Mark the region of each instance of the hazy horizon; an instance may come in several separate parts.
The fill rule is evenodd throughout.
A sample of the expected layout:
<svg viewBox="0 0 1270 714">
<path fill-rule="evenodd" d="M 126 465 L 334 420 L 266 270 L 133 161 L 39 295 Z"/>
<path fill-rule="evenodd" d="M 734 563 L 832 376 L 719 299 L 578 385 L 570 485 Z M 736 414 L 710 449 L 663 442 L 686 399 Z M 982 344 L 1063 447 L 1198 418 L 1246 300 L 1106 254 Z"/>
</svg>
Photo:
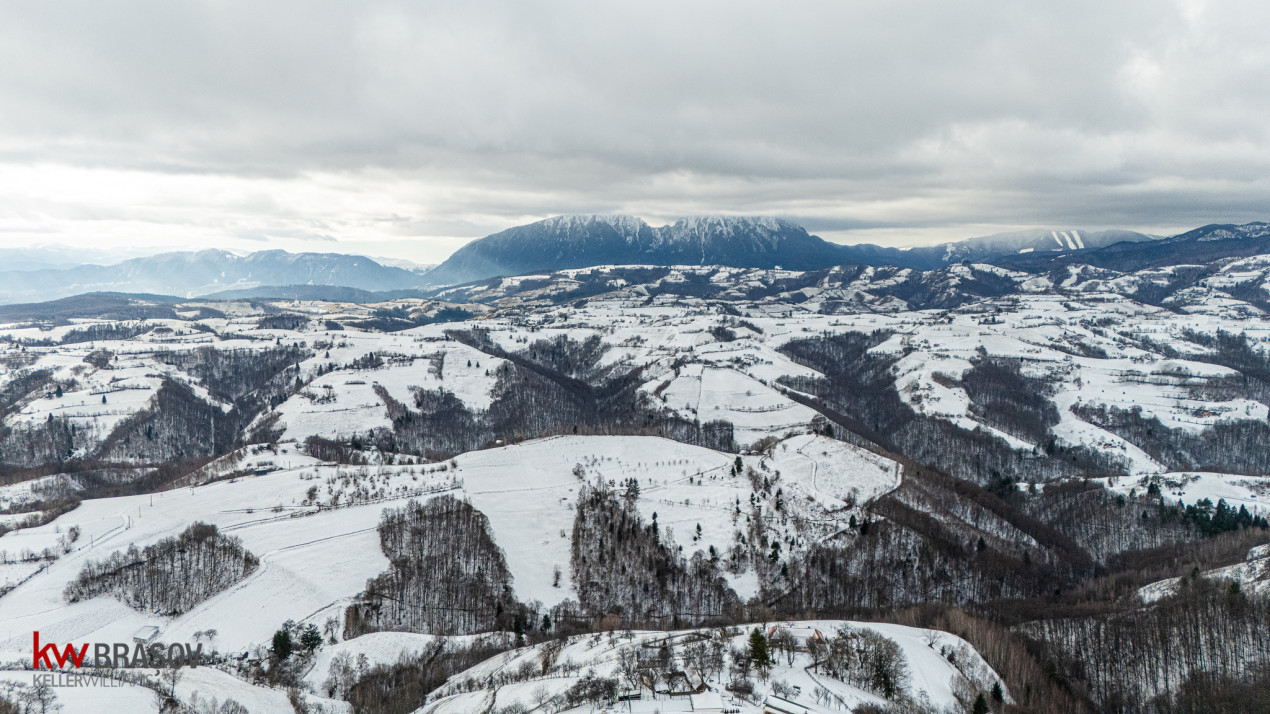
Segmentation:
<svg viewBox="0 0 1270 714">
<path fill-rule="evenodd" d="M 308 247 L 256 246 L 225 248 L 214 246 L 167 246 L 100 248 L 89 248 L 62 243 L 19 245 L 0 244 L 0 256 L 22 254 L 26 259 L 1 269 L 18 270 L 71 267 L 82 265 L 110 265 L 132 259 L 176 252 L 194 252 L 211 249 L 220 249 L 239 255 L 268 250 L 282 250 L 292 253 L 332 253 L 366 257 L 386 265 L 398 262 L 420 267 L 439 264 L 454 252 L 449 251 L 430 260 L 413 258 L 406 254 L 387 254 L 355 249 L 357 244 L 328 243 Z M 797 220 L 782 216 L 772 216 L 799 223 L 810 233 L 831 242 L 846 245 L 874 244 L 905 249 L 1039 230 L 1127 230 L 1166 237 L 1198 227 L 1190 226 L 1159 231 L 1112 227 L 1091 227 L 1077 225 L 1021 226 L 995 232 L 947 238 L 936 232 L 929 240 L 904 240 L 902 234 L 898 240 L 872 239 L 843 240 L 811 229 Z M 880 229 L 876 231 L 848 231 L 849 237 L 869 232 L 886 234 L 892 230 L 898 233 L 903 229 Z M 654 221 L 639 217 L 652 227 L 667 225 L 679 219 Z M 454 250 L 485 235 L 468 238 L 464 237 Z M 494 232 L 513 227 L 509 225 Z"/>
</svg>

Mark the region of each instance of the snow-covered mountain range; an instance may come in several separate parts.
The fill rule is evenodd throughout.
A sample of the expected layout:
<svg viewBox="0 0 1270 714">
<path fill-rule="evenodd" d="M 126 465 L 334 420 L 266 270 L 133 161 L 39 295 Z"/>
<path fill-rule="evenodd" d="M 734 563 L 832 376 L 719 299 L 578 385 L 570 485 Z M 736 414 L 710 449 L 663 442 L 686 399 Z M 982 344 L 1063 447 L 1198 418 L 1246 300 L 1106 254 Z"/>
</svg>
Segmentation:
<svg viewBox="0 0 1270 714">
<path fill-rule="evenodd" d="M 630 216 L 590 215 L 557 217 L 503 231 L 468 244 L 427 274 L 428 281 L 441 285 L 458 284 L 492 277 L 602 265 L 708 265 L 805 270 L 848 264 L 930 269 L 961 261 L 990 262 L 1000 257 L 1031 252 L 1080 252 L 1121 242 L 1150 240 L 1149 236 L 1128 231 L 1039 230 L 1002 234 L 933 246 L 905 249 L 868 245 L 840 245 L 811 235 L 800 226 L 782 219 L 742 217 L 688 218 L 657 228 Z"/>
<path fill-rule="evenodd" d="M 421 290 L 503 276 L 602 265 L 711 265 L 805 270 L 842 265 L 890 266 L 928 270 L 963 261 L 989 262 L 1030 253 L 1081 253 L 1123 241 L 1145 241 L 1151 237 L 1127 231 L 1036 230 L 998 235 L 933 246 L 905 249 L 868 245 L 842 245 L 822 240 L 792 222 L 776 218 L 698 217 L 655 228 L 631 216 L 559 216 L 503 231 L 467 244 L 439 266 L 420 266 L 407 262 L 336 253 L 289 253 L 274 249 L 241 255 L 220 250 L 168 253 L 114 262 L 99 250 L 92 254 L 98 263 L 77 265 L 64 255 L 55 261 L 46 250 L 0 250 L 0 304 L 36 302 L 94 292 L 142 293 L 180 297 L 299 297 L 313 299 L 376 301 L 377 297 L 338 292 L 334 287 L 377 293 L 382 300 Z"/>
</svg>

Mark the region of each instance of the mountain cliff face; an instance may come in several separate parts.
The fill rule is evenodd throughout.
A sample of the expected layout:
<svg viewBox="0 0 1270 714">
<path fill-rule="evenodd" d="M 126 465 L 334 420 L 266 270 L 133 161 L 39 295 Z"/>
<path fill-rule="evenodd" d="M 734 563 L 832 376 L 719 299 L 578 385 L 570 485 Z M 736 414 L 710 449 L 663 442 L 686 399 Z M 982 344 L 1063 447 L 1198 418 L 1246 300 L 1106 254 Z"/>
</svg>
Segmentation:
<svg viewBox="0 0 1270 714">
<path fill-rule="evenodd" d="M 502 231 L 464 246 L 425 277 L 434 284 L 458 284 L 496 276 L 612 264 L 691 265 L 719 265 L 735 267 L 782 267 L 802 269 L 825 267 L 843 262 L 843 248 L 807 233 L 802 227 L 780 219 L 715 217 L 683 219 L 671 225 L 654 228 L 636 217 L 591 215 L 556 217 Z"/>
<path fill-rule="evenodd" d="M 1152 237 L 1131 231 L 1031 230 L 970 239 L 952 243 L 908 249 L 871 245 L 840 245 L 823 240 L 785 219 L 737 217 L 690 217 L 667 226 L 652 227 L 636 217 L 589 215 L 556 217 L 507 230 L 470 243 L 425 276 L 433 285 L 454 285 L 493 277 L 602 265 L 712 265 L 753 268 L 817 269 L 850 264 L 931 270 L 962 261 L 985 262 L 1020 253 L 1080 253 L 1125 241 L 1147 241 Z"/>
</svg>

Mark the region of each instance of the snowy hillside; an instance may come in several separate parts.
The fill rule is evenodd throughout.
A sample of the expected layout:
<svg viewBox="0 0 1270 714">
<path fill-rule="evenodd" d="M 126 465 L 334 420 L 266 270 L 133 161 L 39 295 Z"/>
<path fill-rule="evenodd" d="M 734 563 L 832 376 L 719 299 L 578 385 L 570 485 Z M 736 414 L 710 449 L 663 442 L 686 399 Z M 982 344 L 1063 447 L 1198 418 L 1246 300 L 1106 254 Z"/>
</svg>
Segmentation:
<svg viewBox="0 0 1270 714">
<path fill-rule="evenodd" d="M 375 527 L 385 507 L 442 493 L 459 493 L 489 518 L 495 539 L 506 553 L 517 596 L 552 607 L 571 595 L 569 538 L 560 536 L 572 516 L 577 492 L 583 484 L 636 479 L 642 484 L 637 507 L 652 516 L 689 551 L 730 548 L 736 531 L 733 503 L 754 493 L 744 476 L 728 474 L 732 456 L 651 437 L 557 437 L 461 455 L 441 466 L 379 465 L 356 467 L 323 464 L 286 446 L 247 455 L 235 465 L 238 472 L 270 471 L 151 495 L 91 500 L 50 524 L 20 530 L 0 539 L 0 561 L 19 561 L 25 552 L 57 551 L 67 529 L 78 528 L 78 540 L 36 578 L 7 594 L 0 631 L 18 632 L 31 625 L 58 639 L 115 641 L 148 624 L 159 624 L 165 636 L 183 639 L 220 621 L 217 647 L 239 652 L 266 643 L 278 624 L 288 619 L 320 623 L 336 614 L 387 564 L 378 549 Z M 179 532 L 195 520 L 212 524 L 237 538 L 262 560 L 262 567 L 240 585 L 179 618 L 154 618 L 106 598 L 59 608 L 63 588 L 86 562 L 132 544 L 143 546 Z M 778 446 L 772 459 L 744 457 L 765 472 L 785 471 L 791 522 L 809 534 L 824 534 L 830 511 L 841 511 L 845 497 L 865 503 L 897 486 L 896 464 L 823 437 L 799 437 Z M 0 642 L 0 659 L 16 659 L 30 643 L 20 637 Z M 561 584 L 552 583 L 555 568 L 565 572 Z M 307 495 L 316 486 L 316 500 Z"/>
<path fill-rule="evenodd" d="M 968 712 L 979 695 L 1038 711 L 1060 711 L 1115 695 L 1147 697 L 1129 673 L 1104 683 L 1082 660 L 1028 651 L 1002 623 L 1039 634 L 1059 653 L 1087 630 L 1165 611 L 1205 592 L 1176 578 L 1241 583 L 1248 608 L 1222 594 L 1222 627 L 1255 633 L 1263 602 L 1266 516 L 1270 514 L 1270 263 L 1262 256 L 1127 272 L 1085 264 L 1041 274 L 963 263 L 931 271 L 844 266 L 814 271 L 704 266 L 584 268 L 507 278 L 374 304 L 312 300 L 81 301 L 15 311 L 0 328 L 0 660 L 28 667 L 32 632 L 55 642 L 123 642 L 150 626 L 162 641 L 199 642 L 219 654 L 174 689 L 181 703 L 231 698 L 254 711 L 288 710 L 292 698 L 337 712 L 385 701 L 428 711 L 514 710 L 516 704 L 563 712 L 611 699 L 607 680 L 648 695 L 645 705 L 671 712 L 675 682 L 612 677 L 625 649 L 656 658 L 666 636 L 676 643 L 659 676 L 693 672 L 683 654 L 730 625 L 724 650 L 741 646 L 756 623 L 831 618 L 896 619 L 958 633 L 931 634 L 882 623 L 849 623 L 895 641 L 911 676 L 903 688 L 864 687 L 841 657 L 835 677 L 823 674 L 828 655 L 798 649 L 763 678 L 730 655 L 699 694 L 757 712 L 769 696 L 818 713 L 861 704 Z M 171 554 L 185 543 L 242 555 L 235 575 L 211 561 L 207 573 L 175 573 Z M 152 595 L 213 574 L 220 585 L 176 608 Z M 1251 662 L 1261 656 L 1255 636 L 1222 641 Z M 156 683 L 111 692 L 126 707 Z M 1087 615 L 1089 592 L 1106 592 L 1105 614 Z M 1090 687 L 1077 692 L 1054 684 L 1057 669 Z M 797 626 L 836 634 L 847 623 L 818 621 Z M 280 656 L 279 633 L 308 643 Z M 847 644 L 892 650 L 859 632 Z M 1149 696 L 1173 696 L 1176 682 Z"/>
<path fill-rule="evenodd" d="M 837 640 L 850 640 L 856 632 L 869 631 L 897 644 L 898 662 L 906 674 L 895 697 L 905 701 L 909 711 L 947 711 L 973 702 L 975 692 L 991 689 L 999 681 L 995 672 L 961 639 L 946 633 L 894 625 L 840 621 L 804 621 L 771 626 L 748 624 L 723 630 L 605 633 L 511 651 L 466 670 L 437 691 L 421 711 L 425 714 L 452 714 L 482 710 L 492 705 L 505 708 L 519 702 L 528 710 L 550 701 L 556 712 L 592 712 L 592 703 L 568 706 L 569 698 L 589 681 L 609 679 L 630 698 L 630 712 L 679 712 L 731 710 L 749 714 L 792 705 L 813 714 L 849 710 L 866 703 L 885 706 L 890 702 L 873 687 L 861 681 L 847 683 L 816 666 L 808 649 L 808 639 L 817 639 L 827 650 Z M 724 653 L 747 651 L 751 633 L 758 630 L 777 640 L 788 635 L 792 640 L 790 649 L 774 653 L 774 662 L 755 691 L 745 693 L 729 687 L 742 676 L 735 665 L 728 662 Z M 691 694 L 655 696 L 639 684 L 640 677 L 661 656 L 683 677 L 682 688 L 702 690 Z M 717 653 L 718 662 L 712 662 L 711 651 Z"/>
</svg>

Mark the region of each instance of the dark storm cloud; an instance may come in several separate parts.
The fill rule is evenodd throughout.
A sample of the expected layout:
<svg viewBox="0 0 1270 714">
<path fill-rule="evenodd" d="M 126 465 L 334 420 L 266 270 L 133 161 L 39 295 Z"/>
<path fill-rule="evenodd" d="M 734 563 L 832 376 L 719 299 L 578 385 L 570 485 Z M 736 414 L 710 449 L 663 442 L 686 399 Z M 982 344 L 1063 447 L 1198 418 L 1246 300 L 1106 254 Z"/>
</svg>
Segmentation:
<svg viewBox="0 0 1270 714">
<path fill-rule="evenodd" d="M 0 174 L 6 187 L 32 185 L 23 172 L 42 171 L 49 189 L 0 204 L 32 231 L 44 215 L 75 237 L 85 214 L 101 214 L 96 184 L 134 181 L 136 190 L 111 204 L 113 221 L 201 226 L 189 241 L 226 236 L 334 236 L 343 240 L 478 235 L 516 221 L 562 212 L 627 211 L 665 220 L 689 213 L 762 213 L 793 216 L 849 234 L 854 229 L 1054 223 L 1148 227 L 1265 217 L 1270 163 L 1270 54 L 1259 34 L 1270 14 L 1259 2 L 911 2 L 681 3 L 100 2 L 8 4 L 0 12 Z"/>
</svg>

